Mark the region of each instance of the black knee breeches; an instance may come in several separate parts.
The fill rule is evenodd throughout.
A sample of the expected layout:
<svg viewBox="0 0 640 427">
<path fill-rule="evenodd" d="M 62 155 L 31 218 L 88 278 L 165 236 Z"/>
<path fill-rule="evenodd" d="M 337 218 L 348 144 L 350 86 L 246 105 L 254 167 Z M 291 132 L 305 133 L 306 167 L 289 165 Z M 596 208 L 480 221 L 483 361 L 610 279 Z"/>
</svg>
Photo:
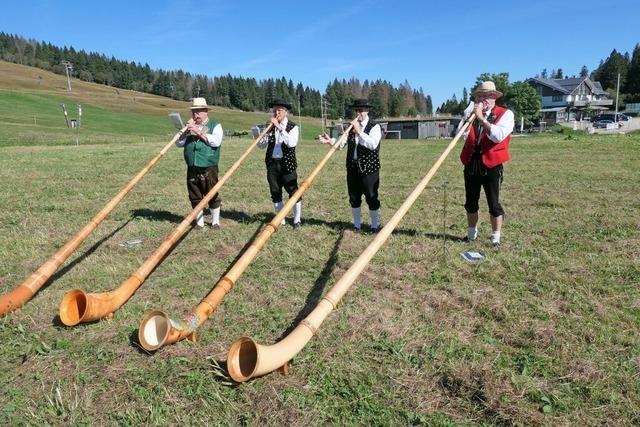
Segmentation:
<svg viewBox="0 0 640 427">
<path fill-rule="evenodd" d="M 377 171 L 367 175 L 361 175 L 359 171 L 350 167 L 347 171 L 347 185 L 349 198 L 349 202 L 352 208 L 357 208 L 361 206 L 362 196 L 364 195 L 368 206 L 370 210 L 377 210 L 381 206 L 378 198 L 379 178 L 379 171 Z"/>
<path fill-rule="evenodd" d="M 503 179 L 503 164 L 490 169 L 485 169 L 480 173 L 472 173 L 468 165 L 464 170 L 465 192 L 465 208 L 467 213 L 478 213 L 479 207 L 480 189 L 483 188 L 486 196 L 490 214 L 494 218 L 505 214 L 500 202 L 500 190 Z"/>
<path fill-rule="evenodd" d="M 272 201 L 277 203 L 282 201 L 282 190 L 284 187 L 290 198 L 298 188 L 297 177 L 296 171 L 288 173 L 285 172 L 282 167 L 282 159 L 272 159 L 272 161 L 267 164 L 267 179 Z"/>
</svg>

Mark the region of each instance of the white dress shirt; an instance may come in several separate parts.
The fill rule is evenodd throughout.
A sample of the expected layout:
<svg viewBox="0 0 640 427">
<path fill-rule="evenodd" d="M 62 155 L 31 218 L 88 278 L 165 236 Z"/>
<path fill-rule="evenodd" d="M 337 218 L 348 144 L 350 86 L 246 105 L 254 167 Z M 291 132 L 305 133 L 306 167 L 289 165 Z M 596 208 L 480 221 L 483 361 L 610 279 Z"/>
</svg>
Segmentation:
<svg viewBox="0 0 640 427">
<path fill-rule="evenodd" d="M 508 109 L 507 110 L 498 121 L 497 123 L 492 123 L 490 132 L 488 136 L 491 141 L 495 143 L 499 143 L 512 133 L 515 124 L 513 112 Z M 472 100 L 466 109 L 463 112 L 464 120 L 459 123 L 457 130 L 459 131 L 463 125 L 465 120 L 470 116 L 474 109 L 474 103 Z M 484 111 L 484 118 L 487 119 L 493 110 Z M 468 131 L 463 134 L 463 138 L 466 140 L 469 132 Z M 486 131 L 483 125 L 481 128 L 481 134 Z"/>
<path fill-rule="evenodd" d="M 379 124 L 377 124 L 371 128 L 369 134 L 365 133 L 364 130 L 367 125 L 369 121 L 369 117 L 368 117 L 360 123 L 361 131 L 359 135 L 356 135 L 356 146 L 354 152 L 354 159 L 358 159 L 357 152 L 358 145 L 361 145 L 369 149 L 374 150 L 377 148 L 381 140 L 382 135 L 381 132 L 381 128 Z M 339 148 L 342 149 L 346 143 L 347 139 L 346 137 Z M 331 145 L 335 144 L 336 139 L 332 138 Z"/>
<path fill-rule="evenodd" d="M 221 124 L 217 124 L 213 129 L 211 134 L 205 133 L 205 140 L 203 142 L 213 148 L 220 147 L 222 142 L 223 136 L 223 130 Z M 187 135 L 182 138 L 177 140 L 175 144 L 179 147 L 183 147 L 186 143 Z M 208 120 L 202 125 L 206 127 L 208 124 Z"/>
<path fill-rule="evenodd" d="M 288 124 L 288 118 L 284 118 L 283 122 L 280 122 L 279 126 L 275 126 L 275 143 L 272 155 L 272 158 L 278 159 L 283 157 L 282 144 L 284 144 L 290 148 L 296 147 L 299 139 L 299 129 L 297 125 L 292 128 L 288 133 L 285 128 Z M 259 147 L 264 149 L 268 146 L 269 136 L 267 135 L 259 142 Z"/>
</svg>

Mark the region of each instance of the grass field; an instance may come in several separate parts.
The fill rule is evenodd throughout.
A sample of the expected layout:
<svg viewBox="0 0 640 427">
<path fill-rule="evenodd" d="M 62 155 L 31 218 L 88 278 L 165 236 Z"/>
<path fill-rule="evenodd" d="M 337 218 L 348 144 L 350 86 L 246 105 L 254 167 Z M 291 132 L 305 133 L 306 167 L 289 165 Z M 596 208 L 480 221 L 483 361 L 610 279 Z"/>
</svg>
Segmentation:
<svg viewBox="0 0 640 427">
<path fill-rule="evenodd" d="M 512 144 L 513 160 L 506 166 L 503 203 L 507 213 L 500 252 L 491 251 L 485 203 L 481 204 L 480 240 L 470 245 L 458 240 L 465 232 L 462 176 L 456 150 L 310 344 L 293 360 L 288 377 L 277 372 L 235 387 L 225 375 L 224 362 L 229 345 L 244 334 L 266 345 L 277 341 L 313 306 L 372 240 L 372 235 L 350 233 L 343 152 L 336 153 L 304 197 L 303 228 L 283 227 L 270 241 L 211 318 L 201 327 L 196 345 L 185 341 L 148 355 L 137 346 L 137 326 L 146 311 L 157 308 L 177 317 L 191 310 L 225 272 L 244 246 L 272 216 L 262 152 L 254 152 L 223 189 L 222 230 L 188 234 L 114 318 L 73 328 L 62 327 L 56 317 L 61 297 L 72 287 L 94 292 L 114 289 L 150 254 L 189 211 L 181 152 L 173 149 L 86 241 L 31 303 L 0 321 L 0 424 L 235 424 L 516 425 L 636 425 L 640 423 L 640 205 L 637 187 L 640 164 L 640 135 L 600 136 L 552 136 L 516 138 Z M 118 138 L 71 144 L 55 133 L 28 128 L 51 144 L 5 143 L 16 132 L 3 121 L 0 133 L 0 294 L 14 288 L 83 225 L 165 144 L 164 140 L 128 140 L 126 123 Z M 383 141 L 381 183 L 382 221 L 389 218 L 443 150 L 447 141 Z M 305 139 L 298 150 L 300 177 L 306 176 L 327 150 L 325 146 Z M 224 141 L 221 170 L 225 170 L 251 142 L 245 138 Z M 470 266 L 458 254 L 468 248 L 485 252 L 487 261 Z M 143 244 L 125 249 L 119 243 L 137 237 Z"/>
</svg>

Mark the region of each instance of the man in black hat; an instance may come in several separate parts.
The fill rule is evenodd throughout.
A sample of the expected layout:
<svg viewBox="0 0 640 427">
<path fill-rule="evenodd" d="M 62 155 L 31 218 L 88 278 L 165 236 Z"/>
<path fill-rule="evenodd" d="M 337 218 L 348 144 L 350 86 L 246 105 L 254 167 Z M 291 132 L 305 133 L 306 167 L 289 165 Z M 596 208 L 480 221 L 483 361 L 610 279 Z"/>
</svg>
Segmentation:
<svg viewBox="0 0 640 427">
<path fill-rule="evenodd" d="M 353 127 L 348 136 L 346 142 L 348 146 L 346 159 L 347 179 L 347 185 L 354 225 L 354 231 L 358 232 L 361 228 L 361 208 L 362 196 L 364 195 L 369 209 L 371 221 L 371 231 L 375 233 L 379 228 L 379 214 L 380 202 L 378 198 L 380 159 L 379 154 L 382 135 L 381 128 L 374 120 L 369 117 L 369 111 L 371 107 L 367 99 L 356 99 L 351 107 L 356 110 L 357 116 L 351 123 Z M 319 137 L 321 142 L 329 144 L 335 143 L 335 139 L 324 134 Z"/>
<path fill-rule="evenodd" d="M 284 205 L 282 199 L 282 189 L 284 188 L 291 197 L 298 188 L 297 177 L 297 163 L 295 150 L 299 137 L 299 127 L 287 118 L 288 111 L 291 107 L 290 103 L 278 97 L 268 104 L 273 110 L 273 116 L 267 124 L 273 124 L 272 129 L 259 144 L 260 148 L 267 148 L 265 159 L 267 171 L 267 178 L 272 200 L 277 214 Z M 295 204 L 293 226 L 297 228 L 301 225 L 301 199 Z"/>
</svg>

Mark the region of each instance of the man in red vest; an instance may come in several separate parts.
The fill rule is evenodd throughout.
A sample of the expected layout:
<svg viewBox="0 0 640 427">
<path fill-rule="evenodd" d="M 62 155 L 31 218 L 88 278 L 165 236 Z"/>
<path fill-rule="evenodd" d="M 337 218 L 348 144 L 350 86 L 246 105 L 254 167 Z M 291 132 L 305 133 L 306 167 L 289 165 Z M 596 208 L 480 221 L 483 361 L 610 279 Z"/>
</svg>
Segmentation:
<svg viewBox="0 0 640 427">
<path fill-rule="evenodd" d="M 486 81 L 480 84 L 473 94 L 474 100 L 465 111 L 466 118 L 474 111 L 477 117 L 465 137 L 466 141 L 461 153 L 460 158 L 464 166 L 465 196 L 465 209 L 467 213 L 468 230 L 465 241 L 474 241 L 477 237 L 477 231 L 480 191 L 483 187 L 488 204 L 492 229 L 491 242 L 495 249 L 500 248 L 501 234 L 504 211 L 500 203 L 500 190 L 503 179 L 503 163 L 509 160 L 509 146 L 514 124 L 514 115 L 512 111 L 503 107 L 496 105 L 496 100 L 504 95 L 496 89 L 494 82 Z"/>
</svg>

